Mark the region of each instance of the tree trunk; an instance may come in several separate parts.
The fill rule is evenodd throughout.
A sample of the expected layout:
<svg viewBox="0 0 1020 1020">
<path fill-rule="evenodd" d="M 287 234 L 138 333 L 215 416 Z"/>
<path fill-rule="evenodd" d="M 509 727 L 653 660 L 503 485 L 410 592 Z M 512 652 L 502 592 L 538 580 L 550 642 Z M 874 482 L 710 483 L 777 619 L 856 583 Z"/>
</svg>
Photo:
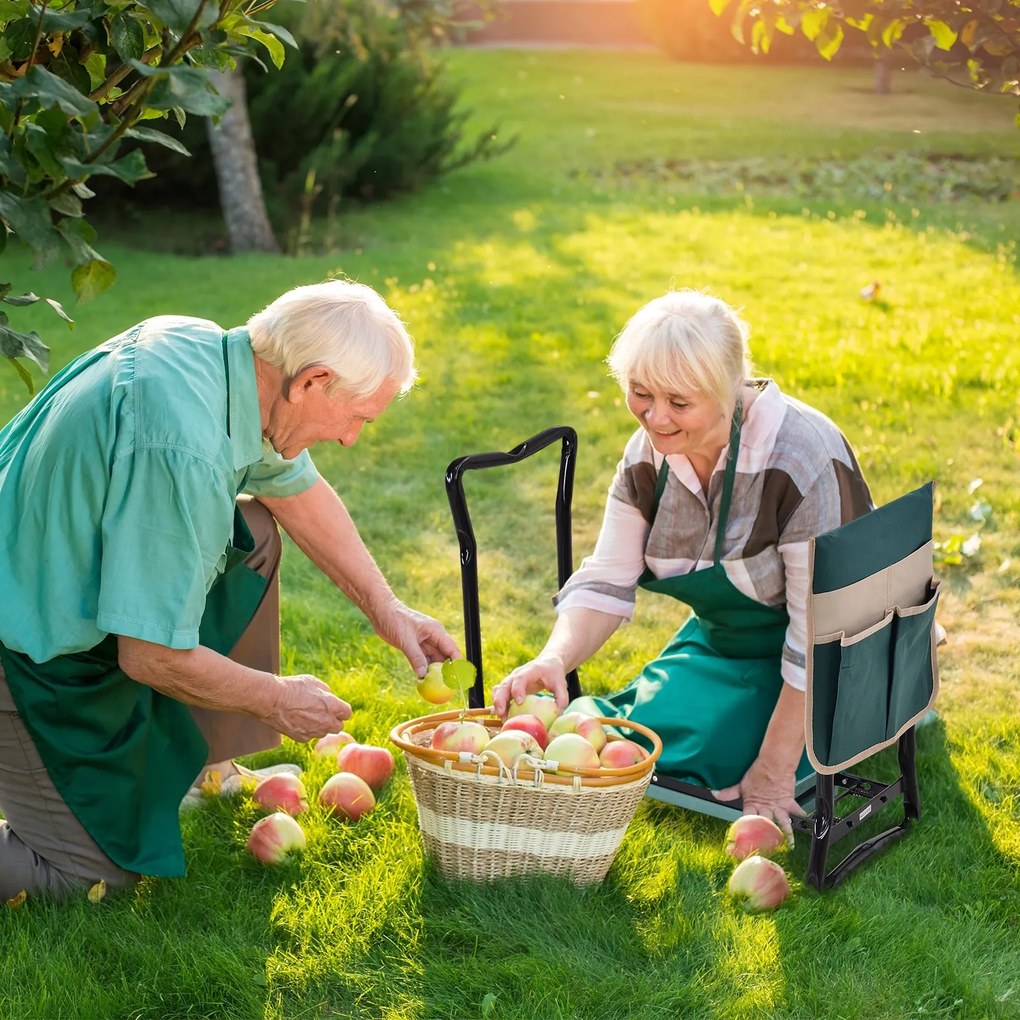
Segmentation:
<svg viewBox="0 0 1020 1020">
<path fill-rule="evenodd" d="M 217 179 L 221 208 L 228 234 L 230 251 L 236 253 L 250 251 L 279 251 L 279 246 L 273 233 L 265 207 L 247 105 L 245 79 L 239 66 L 229 72 L 213 72 L 211 78 L 216 89 L 231 104 L 217 124 L 207 120 L 208 136 Z"/>
<path fill-rule="evenodd" d="M 883 50 L 875 57 L 873 83 L 873 89 L 875 93 L 884 95 L 891 93 L 891 65 L 890 54 L 888 50 Z"/>
</svg>

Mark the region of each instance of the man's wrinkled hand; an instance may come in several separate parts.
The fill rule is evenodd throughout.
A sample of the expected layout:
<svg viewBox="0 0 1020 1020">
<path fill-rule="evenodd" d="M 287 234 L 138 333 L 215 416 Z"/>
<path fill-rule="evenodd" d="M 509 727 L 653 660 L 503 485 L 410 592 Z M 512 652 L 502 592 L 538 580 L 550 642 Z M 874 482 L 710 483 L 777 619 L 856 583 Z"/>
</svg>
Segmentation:
<svg viewBox="0 0 1020 1020">
<path fill-rule="evenodd" d="M 350 705 L 336 696 L 323 681 L 311 675 L 302 674 L 279 677 L 276 703 L 265 721 L 280 732 L 299 742 L 303 743 L 341 729 L 343 722 L 350 718 L 352 713 Z"/>
</svg>

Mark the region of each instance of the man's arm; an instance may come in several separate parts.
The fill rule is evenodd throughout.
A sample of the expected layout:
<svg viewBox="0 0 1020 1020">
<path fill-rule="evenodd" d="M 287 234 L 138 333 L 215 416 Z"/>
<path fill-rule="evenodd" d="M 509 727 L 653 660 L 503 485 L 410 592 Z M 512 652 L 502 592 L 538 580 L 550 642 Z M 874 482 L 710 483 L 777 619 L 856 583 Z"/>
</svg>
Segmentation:
<svg viewBox="0 0 1020 1020">
<path fill-rule="evenodd" d="M 339 496 L 321 476 L 310 488 L 298 494 L 284 497 L 257 497 L 307 556 L 366 616 L 379 636 L 404 653 L 417 676 L 423 676 L 430 662 L 460 656 L 458 646 L 437 621 L 405 606 L 394 594 L 362 540 L 351 517 Z"/>
</svg>

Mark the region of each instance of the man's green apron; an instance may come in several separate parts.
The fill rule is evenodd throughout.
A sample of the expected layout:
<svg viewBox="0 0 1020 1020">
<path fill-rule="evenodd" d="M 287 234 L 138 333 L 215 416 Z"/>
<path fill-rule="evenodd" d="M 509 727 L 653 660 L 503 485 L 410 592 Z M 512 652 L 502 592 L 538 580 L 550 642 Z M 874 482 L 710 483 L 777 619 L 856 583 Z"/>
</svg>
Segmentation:
<svg viewBox="0 0 1020 1020">
<path fill-rule="evenodd" d="M 722 550 L 732 497 L 742 421 L 742 405 L 735 409 L 720 504 L 713 565 L 681 576 L 658 579 L 647 569 L 639 581 L 640 587 L 678 599 L 693 610 L 693 616 L 628 687 L 608 697 L 584 698 L 585 707 L 597 709 L 601 714 L 631 719 L 656 731 L 664 744 L 657 771 L 714 790 L 739 782 L 756 757 L 782 687 L 781 656 L 789 619 L 785 608 L 762 605 L 738 590 L 729 579 L 722 564 Z M 667 480 L 668 466 L 664 460 L 658 476 L 652 514 L 653 521 Z M 804 758 L 798 774 L 811 770 Z"/>
<path fill-rule="evenodd" d="M 130 872 L 167 877 L 185 874 L 178 814 L 181 801 L 205 762 L 208 748 L 186 705 L 129 678 L 118 666 L 117 636 L 111 634 L 89 651 L 58 656 L 42 664 L 0 645 L 0 656 L 14 702 L 57 790 L 91 837 L 115 864 Z M 235 507 L 233 534 L 225 568 L 210 590 L 200 626 L 199 643 L 226 656 L 242 635 L 264 595 L 268 581 L 243 562 L 255 543 L 240 511 Z"/>
</svg>

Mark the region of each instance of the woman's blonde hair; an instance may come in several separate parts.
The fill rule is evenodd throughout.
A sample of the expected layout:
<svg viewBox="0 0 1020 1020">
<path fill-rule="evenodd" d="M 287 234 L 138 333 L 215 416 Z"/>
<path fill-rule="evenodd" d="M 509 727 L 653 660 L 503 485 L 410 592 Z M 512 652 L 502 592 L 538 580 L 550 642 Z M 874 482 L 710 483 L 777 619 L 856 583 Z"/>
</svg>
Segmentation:
<svg viewBox="0 0 1020 1020">
<path fill-rule="evenodd" d="M 634 314 L 617 337 L 607 358 L 611 373 L 625 391 L 632 382 L 639 382 L 678 394 L 700 393 L 715 399 L 721 408 L 728 408 L 740 383 L 752 375 L 747 343 L 750 328 L 729 305 L 719 299 L 695 290 L 684 289 L 670 292 L 651 301 Z"/>
<path fill-rule="evenodd" d="M 337 376 L 326 392 L 339 389 L 361 399 L 373 395 L 388 379 L 396 382 L 401 393 L 410 389 L 416 378 L 413 343 L 404 324 L 378 293 L 366 285 L 338 280 L 291 289 L 248 320 L 247 327 L 255 355 L 269 364 L 280 367 L 286 377 L 292 378 L 308 366 L 320 364 L 330 368 Z"/>
</svg>

